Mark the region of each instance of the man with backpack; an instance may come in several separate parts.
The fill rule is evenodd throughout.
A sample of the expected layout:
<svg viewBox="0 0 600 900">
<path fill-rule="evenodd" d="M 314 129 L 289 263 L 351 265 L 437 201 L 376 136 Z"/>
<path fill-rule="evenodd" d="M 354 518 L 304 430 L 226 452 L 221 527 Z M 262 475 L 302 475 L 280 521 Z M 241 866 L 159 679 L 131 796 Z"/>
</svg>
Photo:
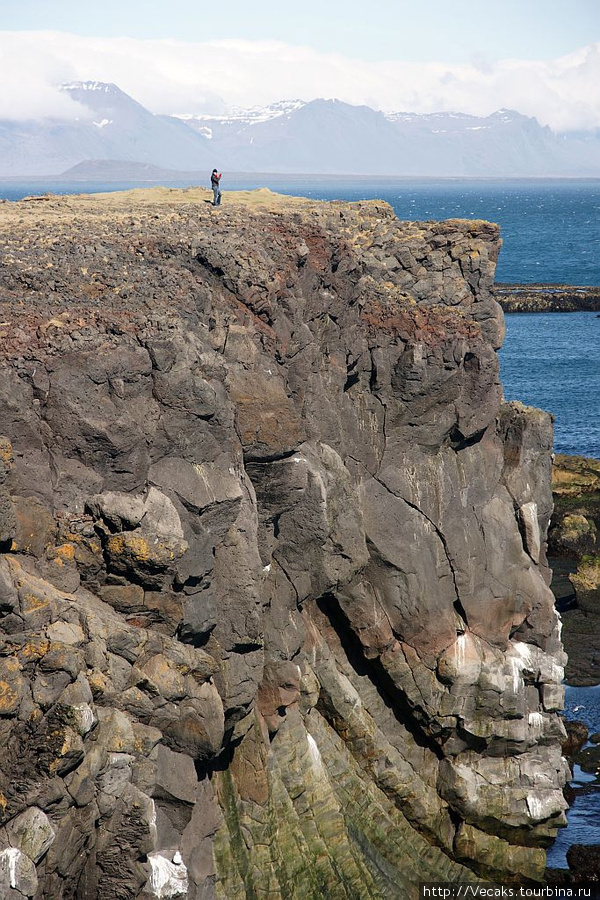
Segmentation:
<svg viewBox="0 0 600 900">
<path fill-rule="evenodd" d="M 221 202 L 221 197 L 220 182 L 222 175 L 220 172 L 219 174 L 216 168 L 211 172 L 211 187 L 213 191 L 213 206 L 218 206 Z"/>
</svg>

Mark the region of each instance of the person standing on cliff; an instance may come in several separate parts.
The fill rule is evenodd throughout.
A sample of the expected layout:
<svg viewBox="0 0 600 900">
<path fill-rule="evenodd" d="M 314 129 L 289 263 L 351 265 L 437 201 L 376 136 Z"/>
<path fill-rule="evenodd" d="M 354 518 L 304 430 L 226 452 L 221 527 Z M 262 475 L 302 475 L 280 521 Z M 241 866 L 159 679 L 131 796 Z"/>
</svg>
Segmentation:
<svg viewBox="0 0 600 900">
<path fill-rule="evenodd" d="M 211 172 L 211 187 L 213 191 L 213 206 L 218 206 L 221 202 L 221 197 L 220 182 L 222 175 L 220 172 L 219 174 L 216 168 Z"/>
</svg>

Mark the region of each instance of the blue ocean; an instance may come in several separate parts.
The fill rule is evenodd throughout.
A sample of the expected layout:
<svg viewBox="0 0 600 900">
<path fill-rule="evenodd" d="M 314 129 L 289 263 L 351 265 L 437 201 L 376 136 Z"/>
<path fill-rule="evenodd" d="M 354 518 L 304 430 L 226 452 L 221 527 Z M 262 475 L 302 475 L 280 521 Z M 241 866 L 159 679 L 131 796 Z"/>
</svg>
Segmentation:
<svg viewBox="0 0 600 900">
<path fill-rule="evenodd" d="M 590 312 L 567 313 L 506 314 L 507 335 L 501 354 L 501 375 L 505 397 L 547 410 L 554 415 L 554 440 L 556 452 L 600 458 L 600 315 Z"/>
<path fill-rule="evenodd" d="M 267 187 L 278 192 L 320 199 L 356 200 L 378 198 L 390 203 L 401 220 L 447 219 L 456 217 L 484 219 L 500 223 L 504 243 L 497 272 L 497 281 L 513 283 L 562 283 L 571 285 L 600 286 L 600 179 L 418 179 L 269 175 L 225 175 L 222 182 L 225 203 L 227 190 Z M 0 198 L 15 200 L 36 192 L 75 193 L 120 190 L 145 185 L 137 183 L 86 183 L 52 182 L 47 179 L 27 182 L 0 181 Z M 190 180 L 163 182 L 170 187 L 189 187 Z"/>
<path fill-rule="evenodd" d="M 600 179 L 575 180 L 517 179 L 512 180 L 351 178 L 325 176 L 223 175 L 224 203 L 227 190 L 267 187 L 276 191 L 319 199 L 354 200 L 380 198 L 390 203 L 400 219 L 421 220 L 455 218 L 476 218 L 499 222 L 504 243 L 496 275 L 497 282 L 562 284 L 600 287 Z M 594 313 L 507 315 L 507 338 L 501 354 L 502 376 L 506 399 L 518 399 L 554 413 L 556 451 L 600 457 L 600 321 Z M 12 200 L 47 191 L 62 193 L 115 190 L 138 186 L 131 183 L 85 184 L 51 183 L 47 181 L 0 184 L 0 196 Z M 172 181 L 167 186 L 189 186 L 189 181 Z"/>
<path fill-rule="evenodd" d="M 600 844 L 600 790 L 598 786 L 598 777 L 584 772 L 576 764 L 573 769 L 572 787 L 578 792 L 567 814 L 568 827 L 560 831 L 556 840 L 547 852 L 547 866 L 553 868 L 567 868 L 566 852 L 574 844 Z M 600 733 L 600 685 L 589 688 L 567 687 L 565 700 L 566 706 L 565 713 L 567 718 L 585 722 L 590 734 Z"/>
<path fill-rule="evenodd" d="M 400 219 L 419 220 L 458 218 L 486 219 L 500 223 L 503 243 L 496 275 L 496 282 L 560 284 L 600 287 L 600 180 L 561 180 L 377 179 L 359 183 L 354 179 L 325 180 L 297 176 L 292 183 L 282 180 L 269 186 L 281 192 L 323 199 L 361 200 L 376 197 L 390 202 Z M 548 410 L 555 416 L 555 447 L 557 452 L 600 457 L 600 320 L 595 313 L 507 314 L 507 336 L 500 356 L 505 397 Z"/>
<path fill-rule="evenodd" d="M 360 200 L 376 197 L 389 202 L 401 220 L 421 220 L 457 218 L 484 219 L 498 223 L 502 228 L 503 245 L 496 276 L 497 282 L 520 283 L 560 283 L 585 286 L 600 286 L 600 179 L 568 180 L 376 179 L 363 182 L 344 180 L 322 184 L 298 177 L 292 185 L 283 182 L 272 188 L 285 193 L 296 193 L 318 199 Z"/>
</svg>

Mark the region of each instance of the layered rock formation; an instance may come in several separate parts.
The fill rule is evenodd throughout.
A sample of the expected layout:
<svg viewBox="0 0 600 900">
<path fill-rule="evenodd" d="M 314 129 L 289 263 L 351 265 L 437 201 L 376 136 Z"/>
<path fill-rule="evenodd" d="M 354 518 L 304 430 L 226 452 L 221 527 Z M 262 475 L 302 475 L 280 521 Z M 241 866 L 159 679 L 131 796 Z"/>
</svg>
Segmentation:
<svg viewBox="0 0 600 900">
<path fill-rule="evenodd" d="M 221 210 L 210 209 L 201 191 L 156 191 L 91 198 L 49 198 L 2 207 L 0 446 L 0 683 L 0 882 L 6 898 L 335 898 L 415 897 L 419 881 L 541 878 L 546 844 L 564 820 L 561 703 L 564 659 L 544 555 L 550 512 L 551 423 L 547 414 L 503 401 L 496 352 L 503 338 L 502 314 L 490 293 L 500 243 L 497 227 L 481 222 L 399 223 L 385 203 L 320 204 L 259 193 L 226 197 Z"/>
</svg>

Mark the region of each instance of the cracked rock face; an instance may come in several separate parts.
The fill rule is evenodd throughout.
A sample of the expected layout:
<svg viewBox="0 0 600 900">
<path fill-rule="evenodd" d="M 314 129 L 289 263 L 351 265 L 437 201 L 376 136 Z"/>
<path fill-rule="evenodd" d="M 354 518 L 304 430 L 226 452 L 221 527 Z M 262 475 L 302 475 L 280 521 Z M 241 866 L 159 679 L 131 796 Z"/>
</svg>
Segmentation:
<svg viewBox="0 0 600 900">
<path fill-rule="evenodd" d="M 561 755 L 563 655 L 544 550 L 550 512 L 551 421 L 545 413 L 503 401 L 496 354 L 503 337 L 502 313 L 490 294 L 500 242 L 497 227 L 484 222 L 400 223 L 385 203 L 319 204 L 262 193 L 234 196 L 217 213 L 204 204 L 202 191 L 149 193 L 40 200 L 2 206 L 0 441 L 0 881 L 3 897 L 57 900 L 180 898 L 402 898 L 416 896 L 418 881 L 541 878 L 545 847 L 564 823 L 566 763 Z"/>
</svg>

